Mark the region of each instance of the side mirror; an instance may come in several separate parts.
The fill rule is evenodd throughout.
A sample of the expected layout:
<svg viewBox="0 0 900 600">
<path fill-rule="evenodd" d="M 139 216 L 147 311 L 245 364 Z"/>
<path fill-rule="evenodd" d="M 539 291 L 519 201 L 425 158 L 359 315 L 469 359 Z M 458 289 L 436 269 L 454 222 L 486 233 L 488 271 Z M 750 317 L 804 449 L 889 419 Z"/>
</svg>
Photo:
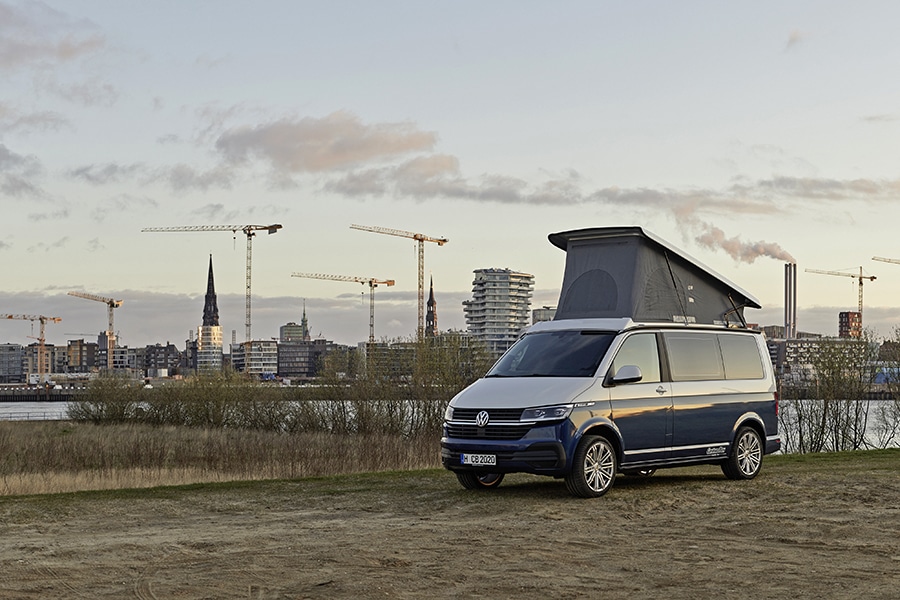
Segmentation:
<svg viewBox="0 0 900 600">
<path fill-rule="evenodd" d="M 611 380 L 610 383 L 614 385 L 618 385 L 639 382 L 643 378 L 641 370 L 638 366 L 632 365 L 625 365 L 618 369 L 618 370 Z"/>
</svg>

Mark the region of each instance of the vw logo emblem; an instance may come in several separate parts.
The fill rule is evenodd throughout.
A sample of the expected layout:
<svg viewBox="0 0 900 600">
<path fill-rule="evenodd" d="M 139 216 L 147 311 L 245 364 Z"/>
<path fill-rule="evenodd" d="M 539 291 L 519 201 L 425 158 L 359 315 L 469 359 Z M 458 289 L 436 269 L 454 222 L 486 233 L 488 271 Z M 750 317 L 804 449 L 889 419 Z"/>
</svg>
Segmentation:
<svg viewBox="0 0 900 600">
<path fill-rule="evenodd" d="M 475 422 L 478 427 L 485 427 L 489 422 L 489 413 L 483 410 L 479 412 L 476 416 Z"/>
</svg>

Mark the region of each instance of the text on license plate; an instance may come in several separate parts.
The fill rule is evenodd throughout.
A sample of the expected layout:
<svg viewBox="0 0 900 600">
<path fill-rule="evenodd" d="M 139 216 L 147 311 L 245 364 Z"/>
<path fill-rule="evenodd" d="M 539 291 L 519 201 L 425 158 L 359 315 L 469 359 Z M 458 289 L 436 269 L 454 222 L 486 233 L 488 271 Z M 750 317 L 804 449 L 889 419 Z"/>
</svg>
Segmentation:
<svg viewBox="0 0 900 600">
<path fill-rule="evenodd" d="M 496 455 L 486 454 L 461 454 L 460 461 L 461 459 L 461 464 L 468 465 L 477 465 L 492 466 L 496 465 Z"/>
</svg>

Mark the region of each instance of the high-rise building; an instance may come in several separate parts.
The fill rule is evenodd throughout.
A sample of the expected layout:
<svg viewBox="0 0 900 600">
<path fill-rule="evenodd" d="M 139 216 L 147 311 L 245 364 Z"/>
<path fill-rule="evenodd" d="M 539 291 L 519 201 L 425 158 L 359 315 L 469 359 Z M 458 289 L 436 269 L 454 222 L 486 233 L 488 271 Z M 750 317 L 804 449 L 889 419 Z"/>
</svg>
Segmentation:
<svg viewBox="0 0 900 600">
<path fill-rule="evenodd" d="M 198 371 L 220 370 L 222 368 L 223 352 L 222 330 L 220 325 L 217 304 L 217 298 L 215 290 L 212 261 L 212 254 L 209 259 L 208 280 L 203 313 L 203 320 L 198 332 L 196 360 Z"/>
<path fill-rule="evenodd" d="M 429 297 L 426 305 L 425 330 L 425 337 L 434 337 L 438 335 L 438 327 L 436 303 L 433 286 L 433 277 L 431 277 L 430 284 Z"/>
<path fill-rule="evenodd" d="M 839 337 L 844 338 L 850 338 L 848 337 L 859 338 L 862 334 L 862 313 L 855 311 L 845 311 L 839 313 Z"/>
<path fill-rule="evenodd" d="M 18 344 L 6 343 L 0 345 L 0 383 L 25 383 L 25 373 L 23 367 L 24 359 L 25 355 L 23 346 Z"/>
<path fill-rule="evenodd" d="M 530 325 L 530 307 L 534 281 L 533 275 L 513 271 L 509 269 L 491 269 L 475 269 L 473 284 L 473 298 L 463 302 L 465 316 L 469 333 L 472 337 L 485 343 L 490 351 L 497 355 L 501 354 L 516 341 L 521 330 Z"/>
</svg>

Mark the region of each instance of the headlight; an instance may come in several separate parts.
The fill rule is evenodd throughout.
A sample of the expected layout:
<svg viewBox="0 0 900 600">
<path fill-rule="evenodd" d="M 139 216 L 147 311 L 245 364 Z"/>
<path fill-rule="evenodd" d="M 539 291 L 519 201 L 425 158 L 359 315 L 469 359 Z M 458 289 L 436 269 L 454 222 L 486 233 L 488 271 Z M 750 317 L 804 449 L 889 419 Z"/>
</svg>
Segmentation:
<svg viewBox="0 0 900 600">
<path fill-rule="evenodd" d="M 444 420 L 447 421 L 451 421 L 453 417 L 453 414 L 454 410 L 452 406 L 448 405 L 445 411 Z"/>
<path fill-rule="evenodd" d="M 526 409 L 521 413 L 520 421 L 544 421 L 561 420 L 568 417 L 572 411 L 573 405 L 561 405 Z"/>
</svg>

